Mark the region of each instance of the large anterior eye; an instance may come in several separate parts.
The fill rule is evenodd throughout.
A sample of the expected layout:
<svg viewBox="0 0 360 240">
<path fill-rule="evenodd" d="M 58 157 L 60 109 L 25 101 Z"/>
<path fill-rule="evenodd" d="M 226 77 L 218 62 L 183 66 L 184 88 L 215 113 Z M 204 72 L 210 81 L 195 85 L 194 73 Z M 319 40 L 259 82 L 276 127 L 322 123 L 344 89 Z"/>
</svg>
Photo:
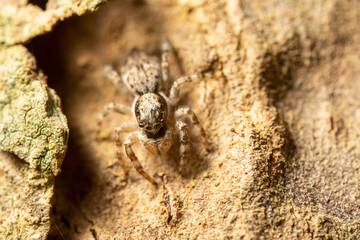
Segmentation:
<svg viewBox="0 0 360 240">
<path fill-rule="evenodd" d="M 162 104 L 160 104 L 159 108 L 160 110 L 164 110 L 164 105 Z"/>
</svg>

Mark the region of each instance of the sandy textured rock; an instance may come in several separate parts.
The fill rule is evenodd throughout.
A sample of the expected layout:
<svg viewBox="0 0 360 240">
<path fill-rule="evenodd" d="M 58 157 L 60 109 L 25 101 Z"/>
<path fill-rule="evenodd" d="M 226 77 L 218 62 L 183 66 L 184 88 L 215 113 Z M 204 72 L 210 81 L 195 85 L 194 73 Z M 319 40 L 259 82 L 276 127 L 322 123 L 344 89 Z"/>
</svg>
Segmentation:
<svg viewBox="0 0 360 240">
<path fill-rule="evenodd" d="M 0 156 L 0 196 L 1 200 L 0 221 L 0 239 L 45 239 L 50 229 L 50 201 L 53 194 L 53 179 L 39 178 L 33 178 L 34 173 L 29 170 L 29 165 L 16 157 L 1 151 Z"/>
<path fill-rule="evenodd" d="M 301 1 L 169 1 L 155 0 L 151 1 L 116 1 L 108 3 L 96 13 L 64 22 L 50 34 L 32 42 L 36 58 L 47 75 L 56 80 L 55 87 L 64 101 L 64 110 L 68 117 L 72 133 L 69 143 L 69 151 L 56 184 L 53 216 L 58 227 L 52 228 L 50 237 L 59 237 L 61 233 L 67 239 L 255 239 L 359 239 L 359 151 L 358 141 L 360 133 L 358 111 L 360 103 L 358 94 L 359 84 L 359 3 L 332 0 L 321 2 L 307 0 Z M 128 51 L 134 47 L 158 54 L 161 36 L 165 32 L 173 45 L 177 56 L 172 58 L 172 78 L 201 71 L 208 75 L 203 81 L 189 85 L 181 91 L 182 103 L 193 108 L 207 132 L 212 149 L 207 154 L 199 142 L 196 131 L 192 131 L 192 158 L 183 177 L 177 173 L 179 154 L 176 136 L 172 150 L 167 155 L 154 157 L 139 147 L 135 150 L 146 171 L 152 175 L 166 174 L 165 186 L 155 188 L 133 170 L 125 187 L 123 171 L 115 157 L 115 145 L 112 138 L 114 128 L 122 122 L 131 121 L 132 117 L 112 113 L 101 128 L 102 141 L 95 138 L 97 116 L 108 102 L 115 101 L 131 106 L 133 97 L 124 88 L 117 92 L 103 74 L 102 65 L 105 61 L 119 68 Z M 163 192 L 169 192 L 172 219 L 168 225 L 168 212 L 164 203 Z M 51 56 L 45 49 L 53 49 Z M 57 67 L 52 64 L 50 59 L 55 60 Z"/>
<path fill-rule="evenodd" d="M 359 195 L 360 120 L 359 116 L 360 30 L 360 7 L 357 1 L 326 0 L 321 2 L 312 0 L 292 1 L 255 1 L 130 0 L 110 2 L 94 13 L 64 21 L 50 33 L 29 42 L 40 67 L 49 78 L 49 84 L 56 89 L 64 103 L 64 111 L 68 118 L 71 131 L 68 153 L 64 161 L 62 172 L 56 179 L 52 218 L 54 223 L 48 239 L 116 239 L 359 239 L 360 200 Z M 124 88 L 116 91 L 103 74 L 102 63 L 109 63 L 118 68 L 130 49 L 134 47 L 158 54 L 163 32 L 171 39 L 176 55 L 171 58 L 172 80 L 182 75 L 201 71 L 207 75 L 201 82 L 188 85 L 181 91 L 182 99 L 181 104 L 190 106 L 198 115 L 211 143 L 211 151 L 207 152 L 199 142 L 196 131 L 192 131 L 191 159 L 183 177 L 177 173 L 179 156 L 178 142 L 174 135 L 174 147 L 165 156 L 153 156 L 140 147 L 134 149 L 146 171 L 152 175 L 165 175 L 164 182 L 157 189 L 133 170 L 125 186 L 121 167 L 115 157 L 115 145 L 112 138 L 114 128 L 120 123 L 131 120 L 132 116 L 110 114 L 101 129 L 102 140 L 95 139 L 97 117 L 107 102 L 114 101 L 131 106 L 133 96 Z M 169 194 L 170 221 L 164 198 L 164 192 Z"/>
</svg>

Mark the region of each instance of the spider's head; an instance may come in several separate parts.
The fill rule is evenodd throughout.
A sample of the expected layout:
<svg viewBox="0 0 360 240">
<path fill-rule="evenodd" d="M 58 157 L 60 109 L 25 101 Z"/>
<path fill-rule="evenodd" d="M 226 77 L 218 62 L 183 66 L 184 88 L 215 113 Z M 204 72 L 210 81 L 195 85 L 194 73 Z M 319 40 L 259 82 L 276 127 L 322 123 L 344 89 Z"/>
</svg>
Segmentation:
<svg viewBox="0 0 360 240">
<path fill-rule="evenodd" d="M 161 95 L 154 93 L 148 93 L 139 97 L 135 104 L 135 114 L 139 127 L 143 129 L 147 133 L 151 136 L 156 136 L 159 131 L 162 130 L 166 123 L 168 113 L 167 104 L 165 100 Z"/>
</svg>

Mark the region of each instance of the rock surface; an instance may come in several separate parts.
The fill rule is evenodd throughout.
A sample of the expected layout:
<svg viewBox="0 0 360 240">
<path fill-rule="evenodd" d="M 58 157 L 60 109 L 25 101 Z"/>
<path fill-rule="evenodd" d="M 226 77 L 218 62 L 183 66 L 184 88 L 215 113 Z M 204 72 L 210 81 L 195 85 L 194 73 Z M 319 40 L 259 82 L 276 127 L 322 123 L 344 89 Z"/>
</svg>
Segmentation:
<svg viewBox="0 0 360 240">
<path fill-rule="evenodd" d="M 37 70 L 35 59 L 23 46 L 18 45 L 0 50 L 0 82 L 1 86 L 0 99 L 0 150 L 0 197 L 1 201 L 0 220 L 0 239 L 45 239 L 50 229 L 50 203 L 53 192 L 54 176 L 60 172 L 63 159 L 67 148 L 68 132 L 67 121 L 60 108 L 60 100 L 52 89 L 47 87 L 45 76 Z"/>
<path fill-rule="evenodd" d="M 109 2 L 95 13 L 69 19 L 60 24 L 50 33 L 32 40 L 30 44 L 39 66 L 49 78 L 49 84 L 56 89 L 62 100 L 71 131 L 68 153 L 64 161 L 62 172 L 56 179 L 52 218 L 54 222 L 48 239 L 106 239 L 360 239 L 359 159 L 360 115 L 359 75 L 360 49 L 360 4 L 355 1 L 328 0 L 320 2 L 312 0 L 292 1 L 204 1 L 130 0 Z M 179 145 L 175 135 L 173 148 L 164 156 L 153 156 L 140 147 L 134 149 L 146 172 L 165 176 L 160 188 L 155 188 L 133 169 L 126 185 L 123 172 L 115 156 L 115 145 L 112 138 L 114 129 L 120 123 L 132 120 L 132 116 L 111 113 L 101 128 L 101 140 L 96 139 L 97 117 L 107 103 L 114 101 L 131 106 L 134 97 L 123 87 L 118 92 L 104 76 L 102 63 L 109 63 L 118 68 L 133 46 L 158 55 L 163 32 L 167 35 L 176 53 L 171 59 L 172 80 L 184 74 L 203 72 L 207 76 L 199 83 L 194 83 L 181 89 L 182 105 L 189 105 L 197 114 L 207 133 L 212 151 L 205 151 L 195 130 L 191 132 L 191 158 L 183 176 L 178 174 Z"/>
<path fill-rule="evenodd" d="M 10 0 L 2 0 L 2 6 L 0 10 L 0 47 L 18 44 L 22 44 L 26 43 L 36 36 L 44 33 L 50 31 L 56 23 L 75 14 L 81 15 L 89 11 L 93 11 L 97 10 L 99 6 L 103 4 L 106 0 L 50 0 L 45 2 L 45 6 L 41 6 L 44 1 Z"/>
<path fill-rule="evenodd" d="M 2 63 L 0 68 L 1 86 L 1 91 L 0 95 L 1 103 L 1 110 L 0 117 L 1 127 L 0 140 L 1 142 L 0 149 L 14 154 L 28 163 L 30 168 L 46 175 L 58 175 L 61 169 L 60 167 L 66 151 L 68 135 L 67 121 L 60 108 L 60 99 L 56 96 L 55 92 L 47 87 L 45 77 L 42 73 L 37 73 L 36 65 L 34 57 L 22 46 L 16 46 L 3 49 L 0 53 L 0 62 Z"/>
<path fill-rule="evenodd" d="M 50 229 L 50 218 L 51 200 L 53 195 L 54 177 L 60 173 L 67 146 L 69 131 L 66 118 L 61 111 L 60 100 L 55 91 L 47 86 L 46 77 L 37 67 L 35 58 L 22 44 L 26 43 L 33 37 L 50 30 L 55 23 L 74 14 L 82 14 L 89 10 L 95 10 L 101 1 L 88 2 L 84 1 L 48 1 L 46 12 L 36 6 L 25 1 L 2 1 L 0 11 L 0 151 L 0 239 L 46 239 Z"/>
</svg>

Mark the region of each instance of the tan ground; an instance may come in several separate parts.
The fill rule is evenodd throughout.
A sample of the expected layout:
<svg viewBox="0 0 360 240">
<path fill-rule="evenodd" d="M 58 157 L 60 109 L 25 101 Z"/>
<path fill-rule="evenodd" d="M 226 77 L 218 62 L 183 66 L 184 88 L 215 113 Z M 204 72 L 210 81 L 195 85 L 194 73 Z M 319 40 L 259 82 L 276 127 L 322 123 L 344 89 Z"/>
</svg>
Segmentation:
<svg viewBox="0 0 360 240">
<path fill-rule="evenodd" d="M 360 44 L 360 4 L 355 1 L 330 0 L 326 1 L 201 1 L 131 0 L 108 2 L 96 12 L 66 20 L 58 24 L 49 34 L 35 38 L 26 46 L 33 52 L 39 67 L 48 77 L 48 84 L 57 91 L 63 103 L 63 110 L 68 119 L 70 131 L 68 150 L 59 176 L 55 178 L 55 194 L 53 199 L 52 224 L 48 239 L 360 239 L 359 225 L 360 209 L 359 189 L 360 177 L 360 94 Z M 119 67 L 129 50 L 134 47 L 158 54 L 162 32 L 166 34 L 173 45 L 176 54 L 171 60 L 172 78 L 201 71 L 208 75 L 203 81 L 189 85 L 182 90 L 182 104 L 190 106 L 197 113 L 211 144 L 211 151 L 205 151 L 194 128 L 192 132 L 191 160 L 183 177 L 178 174 L 179 147 L 176 139 L 170 152 L 163 156 L 152 156 L 140 147 L 136 148 L 136 152 L 146 171 L 151 174 L 166 174 L 166 185 L 155 188 L 133 169 L 126 186 L 121 168 L 115 157 L 115 145 L 112 139 L 114 128 L 121 122 L 131 120 L 131 116 L 111 114 L 102 127 L 100 140 L 95 139 L 97 117 L 107 102 L 115 101 L 131 106 L 132 98 L 125 88 L 118 92 L 104 76 L 101 64 L 106 63 Z M 164 189 L 169 192 L 172 219 L 169 223 L 163 195 Z"/>
</svg>

